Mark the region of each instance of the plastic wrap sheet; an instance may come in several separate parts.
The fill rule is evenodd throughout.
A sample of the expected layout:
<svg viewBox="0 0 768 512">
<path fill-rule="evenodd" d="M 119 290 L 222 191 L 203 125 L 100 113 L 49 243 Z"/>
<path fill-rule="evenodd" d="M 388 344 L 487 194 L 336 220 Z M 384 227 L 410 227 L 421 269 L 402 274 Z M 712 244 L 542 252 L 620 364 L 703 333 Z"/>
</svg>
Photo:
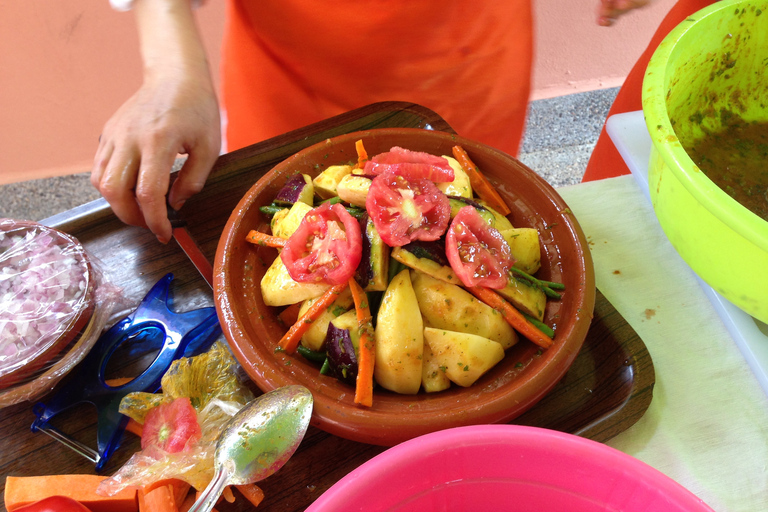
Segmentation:
<svg viewBox="0 0 768 512">
<path fill-rule="evenodd" d="M 104 495 L 112 495 L 130 486 L 145 486 L 162 480 L 174 478 L 184 480 L 197 490 L 202 490 L 207 486 L 214 474 L 214 454 L 219 437 L 231 418 L 243 407 L 253 399 L 253 394 L 238 378 L 238 365 L 225 343 L 218 340 L 206 353 L 174 361 L 162 379 L 162 393 L 131 393 L 121 400 L 120 412 L 143 425 L 149 412 L 181 398 L 188 398 L 196 413 L 196 417 L 202 433 L 201 437 L 181 450 L 171 454 L 151 444 L 147 446 L 142 438 L 142 450 L 134 454 L 128 462 L 111 477 L 102 482 L 97 492 Z"/>
<path fill-rule="evenodd" d="M 27 400 L 35 400 L 52 389 L 88 352 L 101 334 L 118 297 L 118 290 L 106 280 L 98 263 L 73 236 L 31 221 L 0 219 L 0 408 Z"/>
</svg>

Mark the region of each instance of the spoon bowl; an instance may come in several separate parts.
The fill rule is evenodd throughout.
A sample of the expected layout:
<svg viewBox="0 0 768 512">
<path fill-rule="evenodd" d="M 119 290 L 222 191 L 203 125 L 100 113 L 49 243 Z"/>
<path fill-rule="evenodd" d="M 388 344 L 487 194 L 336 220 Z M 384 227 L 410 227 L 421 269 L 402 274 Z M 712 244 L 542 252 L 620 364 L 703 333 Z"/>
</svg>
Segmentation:
<svg viewBox="0 0 768 512">
<path fill-rule="evenodd" d="M 214 477 L 189 512 L 206 512 L 212 509 L 226 485 L 243 485 L 261 481 L 281 468 L 296 451 L 308 428 L 313 406 L 312 393 L 300 384 L 282 387 L 262 395 L 252 401 L 237 413 L 226 426 L 219 439 L 214 456 Z"/>
</svg>

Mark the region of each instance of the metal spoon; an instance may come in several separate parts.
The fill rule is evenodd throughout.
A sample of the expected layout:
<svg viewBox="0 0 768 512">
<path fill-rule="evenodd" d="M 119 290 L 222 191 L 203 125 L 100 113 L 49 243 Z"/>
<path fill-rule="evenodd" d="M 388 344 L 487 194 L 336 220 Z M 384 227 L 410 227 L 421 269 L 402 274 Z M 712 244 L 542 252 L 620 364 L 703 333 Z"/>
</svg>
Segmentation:
<svg viewBox="0 0 768 512">
<path fill-rule="evenodd" d="M 284 465 L 297 449 L 307 430 L 313 406 L 312 395 L 306 387 L 293 385 L 280 388 L 262 395 L 248 404 L 232 418 L 218 440 L 214 457 L 215 474 L 212 480 L 188 512 L 206 512 L 211 511 L 226 485 L 243 485 L 260 481 L 274 473 Z"/>
</svg>

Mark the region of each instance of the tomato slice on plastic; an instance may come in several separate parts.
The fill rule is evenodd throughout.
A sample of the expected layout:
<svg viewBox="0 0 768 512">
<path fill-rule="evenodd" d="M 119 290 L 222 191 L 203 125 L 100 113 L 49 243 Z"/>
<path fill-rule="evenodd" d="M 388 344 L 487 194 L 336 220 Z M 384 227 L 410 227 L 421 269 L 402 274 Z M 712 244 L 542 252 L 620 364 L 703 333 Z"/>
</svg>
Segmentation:
<svg viewBox="0 0 768 512">
<path fill-rule="evenodd" d="M 303 219 L 296 231 L 291 235 L 281 253 L 281 258 L 291 276 L 295 281 L 305 283 L 326 283 L 332 285 L 340 284 L 347 281 L 354 273 L 362 257 L 362 241 L 359 223 L 341 204 L 326 203 L 309 211 Z"/>
<path fill-rule="evenodd" d="M 445 158 L 422 152 L 413 151 L 395 146 L 387 152 L 376 155 L 365 163 L 364 170 L 365 174 L 378 175 L 388 171 L 410 180 L 421 179 L 426 179 L 436 183 L 454 181 L 454 170 Z"/>
<path fill-rule="evenodd" d="M 426 179 L 409 180 L 388 171 L 374 178 L 370 186 L 366 202 L 366 209 L 383 241 L 391 247 L 399 247 L 415 240 L 432 241 L 439 239 L 445 232 L 450 221 L 450 207 L 448 198 L 430 181 Z"/>
<path fill-rule="evenodd" d="M 188 397 L 179 397 L 169 403 L 162 404 L 151 409 L 146 416 L 142 431 L 141 446 L 143 450 L 151 447 L 157 447 L 169 453 L 174 453 L 190 449 L 201 437 L 202 433 L 197 419 L 197 415 Z"/>
<path fill-rule="evenodd" d="M 509 245 L 499 232 L 488 224 L 472 205 L 461 208 L 451 223 L 446 238 L 446 255 L 453 270 L 465 286 L 470 287 L 479 286 L 496 289 L 504 288 L 509 280 L 508 273 L 514 262 Z"/>
</svg>

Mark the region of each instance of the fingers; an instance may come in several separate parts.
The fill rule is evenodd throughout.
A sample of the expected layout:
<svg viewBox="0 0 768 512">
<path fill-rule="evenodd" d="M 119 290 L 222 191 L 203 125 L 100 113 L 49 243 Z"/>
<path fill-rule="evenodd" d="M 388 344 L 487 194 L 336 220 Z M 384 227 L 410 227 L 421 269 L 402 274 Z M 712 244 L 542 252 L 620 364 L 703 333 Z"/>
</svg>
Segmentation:
<svg viewBox="0 0 768 512">
<path fill-rule="evenodd" d="M 116 216 L 126 224 L 149 228 L 161 242 L 167 243 L 172 235 L 172 228 L 167 217 L 166 202 L 170 172 L 177 153 L 169 146 L 154 146 L 145 147 L 142 153 L 136 145 L 118 149 L 108 143 L 98 150 L 91 176 L 91 182 L 108 202 Z"/>
<path fill-rule="evenodd" d="M 162 243 L 167 243 L 172 238 L 172 228 L 167 216 L 166 195 L 168 191 L 170 171 L 175 160 L 176 152 L 167 147 L 149 151 L 143 156 L 136 185 L 135 196 L 147 227 L 153 232 Z"/>
<path fill-rule="evenodd" d="M 597 24 L 603 26 L 611 26 L 617 21 L 618 17 L 632 10 L 647 6 L 651 0 L 601 0 L 598 11 Z"/>
<path fill-rule="evenodd" d="M 168 202 L 173 209 L 179 210 L 190 197 L 200 192 L 203 188 L 207 178 L 215 161 L 218 156 L 218 145 L 209 145 L 204 148 L 199 148 L 190 154 L 180 170 L 177 178 L 172 186 L 168 196 Z"/>
<path fill-rule="evenodd" d="M 136 185 L 140 162 L 140 156 L 137 150 L 126 149 L 118 149 L 113 151 L 106 165 L 102 166 L 104 170 L 100 173 L 95 170 L 92 174 L 92 182 L 110 205 L 116 216 L 122 221 L 127 224 L 139 226 L 146 226 L 142 213 L 137 203 L 133 192 Z"/>
</svg>

